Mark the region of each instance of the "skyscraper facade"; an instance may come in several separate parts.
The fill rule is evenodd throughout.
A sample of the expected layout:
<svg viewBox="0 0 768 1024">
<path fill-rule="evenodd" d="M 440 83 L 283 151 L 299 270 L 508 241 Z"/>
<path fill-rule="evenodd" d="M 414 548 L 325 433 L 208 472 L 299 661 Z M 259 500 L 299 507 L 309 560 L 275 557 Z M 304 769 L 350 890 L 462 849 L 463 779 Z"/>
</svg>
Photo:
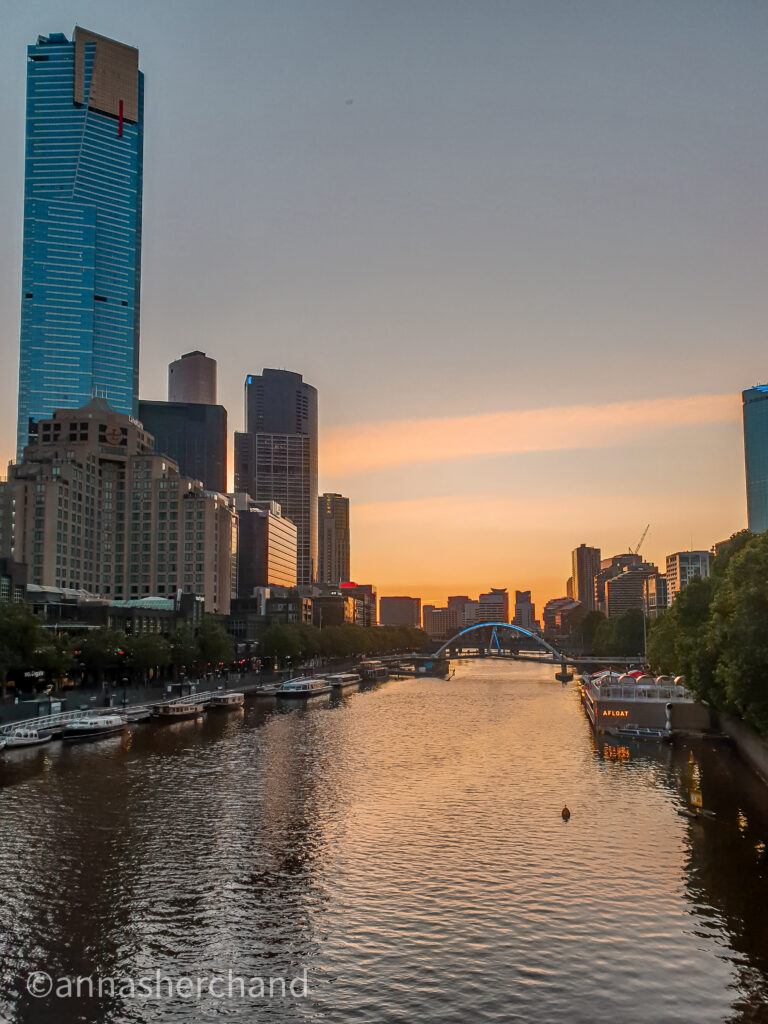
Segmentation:
<svg viewBox="0 0 768 1024">
<path fill-rule="evenodd" d="M 748 524 L 749 531 L 760 533 L 768 529 L 768 385 L 761 385 L 746 390 L 742 393 Z"/>
<path fill-rule="evenodd" d="M 223 406 L 192 403 L 139 400 L 139 418 L 145 428 L 155 439 L 155 451 L 168 455 L 176 462 L 182 475 L 201 481 L 207 490 L 227 493 L 227 412 Z"/>
<path fill-rule="evenodd" d="M 217 367 L 216 360 L 207 356 L 198 349 L 183 355 L 169 364 L 168 377 L 168 402 L 216 405 L 217 383 Z"/>
<path fill-rule="evenodd" d="M 596 603 L 595 580 L 601 569 L 601 550 L 582 544 L 572 551 L 572 557 L 573 599 L 581 603 L 582 607 L 588 611 L 596 610 Z"/>
<path fill-rule="evenodd" d="M 248 375 L 245 384 L 245 432 L 235 434 L 235 491 L 248 493 L 256 501 L 275 501 L 281 506 L 283 514 L 297 526 L 297 575 L 299 584 L 310 584 L 316 580 L 318 552 L 317 490 L 318 484 L 318 409 L 316 388 L 304 382 L 300 374 L 283 370 L 265 369 L 261 375 Z"/>
<path fill-rule="evenodd" d="M 77 27 L 71 41 L 60 32 L 41 37 L 28 49 L 24 220 L 17 454 L 36 433 L 36 422 L 50 417 L 55 409 L 83 407 L 92 397 L 103 397 L 116 411 L 136 416 L 138 388 L 143 131 L 143 76 L 138 68 L 138 50 Z"/>
<path fill-rule="evenodd" d="M 350 530 L 349 499 L 337 493 L 325 493 L 318 498 L 318 582 L 337 585 L 350 579 Z"/>
</svg>

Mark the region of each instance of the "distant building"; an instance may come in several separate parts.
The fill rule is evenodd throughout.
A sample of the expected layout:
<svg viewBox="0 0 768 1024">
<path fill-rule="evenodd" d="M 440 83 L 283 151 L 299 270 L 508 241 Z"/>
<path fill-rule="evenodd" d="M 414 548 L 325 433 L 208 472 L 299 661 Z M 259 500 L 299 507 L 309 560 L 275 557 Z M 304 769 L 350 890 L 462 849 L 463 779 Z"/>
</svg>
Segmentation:
<svg viewBox="0 0 768 1024">
<path fill-rule="evenodd" d="M 376 587 L 372 585 L 362 585 L 352 582 L 343 582 L 340 586 L 341 593 L 346 597 L 352 597 L 356 602 L 355 623 L 366 626 L 374 626 L 378 624 L 378 604 Z"/>
<path fill-rule="evenodd" d="M 216 360 L 206 356 L 203 352 L 195 350 L 170 363 L 168 370 L 168 401 L 175 403 L 194 404 L 215 406 L 217 402 L 217 367 Z"/>
<path fill-rule="evenodd" d="M 202 482 L 206 489 L 225 494 L 227 490 L 227 411 L 223 406 L 213 405 L 140 400 L 139 405 L 139 417 L 144 427 L 155 437 L 155 450 L 159 453 L 166 454 L 178 464 L 179 470 L 183 475 Z"/>
<path fill-rule="evenodd" d="M 569 600 L 574 600 L 574 581 L 572 576 L 567 579 L 566 584 L 566 595 Z"/>
<path fill-rule="evenodd" d="M 601 554 L 600 549 L 582 544 L 572 551 L 573 599 L 581 603 L 586 611 L 596 610 L 595 581 L 601 567 Z"/>
<path fill-rule="evenodd" d="M 404 626 L 421 628 L 421 598 L 388 596 L 379 598 L 379 610 L 380 624 L 384 626 Z"/>
<path fill-rule="evenodd" d="M 515 591 L 515 609 L 514 613 L 513 624 L 521 627 L 529 632 L 534 632 L 537 628 L 538 624 L 535 617 L 535 606 L 531 601 L 531 591 Z"/>
<path fill-rule="evenodd" d="M 325 493 L 318 498 L 318 564 L 317 581 L 321 583 L 339 584 L 350 579 L 350 524 L 349 499 L 337 493 Z"/>
<path fill-rule="evenodd" d="M 265 369 L 261 375 L 248 374 L 245 386 L 246 431 L 235 435 L 235 490 L 250 494 L 256 501 L 274 501 L 281 505 L 283 514 L 297 525 L 298 536 L 297 576 L 300 584 L 309 585 L 317 579 L 318 537 L 318 398 L 316 389 L 305 382 L 300 374 L 278 369 Z"/>
<path fill-rule="evenodd" d="M 672 604 L 677 595 L 695 575 L 706 579 L 710 574 L 710 552 L 702 550 L 693 550 L 678 552 L 667 556 L 666 563 L 666 576 L 668 596 L 668 605 Z"/>
<path fill-rule="evenodd" d="M 0 604 L 13 603 L 21 603 L 25 601 L 27 590 L 27 579 L 26 566 L 6 558 L 0 558 Z"/>
<path fill-rule="evenodd" d="M 1 499 L 15 510 L 12 533 L 0 555 L 26 564 L 29 582 L 38 586 L 82 590 L 114 600 L 176 596 L 179 592 L 204 596 L 206 612 L 228 613 L 232 590 L 232 563 L 236 516 L 226 497 L 203 488 L 199 482 L 181 475 L 175 462 L 154 451 L 152 436 L 135 420 L 111 409 L 102 399 L 94 399 L 80 409 L 57 409 L 51 418 L 41 420 L 34 440 L 25 448 L 22 461 L 9 467 L 9 477 Z"/>
<path fill-rule="evenodd" d="M 439 640 L 449 639 L 461 628 L 458 621 L 458 614 L 456 610 L 427 604 L 422 607 L 423 628 L 430 639 Z"/>
<path fill-rule="evenodd" d="M 755 533 L 760 533 L 768 529 L 768 385 L 760 385 L 746 390 L 742 393 L 743 405 L 743 422 L 746 480 L 748 526 L 749 530 Z"/>
<path fill-rule="evenodd" d="M 650 618 L 656 618 L 665 611 L 668 605 L 668 592 L 666 575 L 657 574 L 648 578 L 646 587 L 645 602 L 645 609 L 646 615 Z"/>
<path fill-rule="evenodd" d="M 583 619 L 587 612 L 580 602 L 564 597 L 548 601 L 544 607 L 542 615 L 542 622 L 545 632 L 550 635 L 559 636 L 567 635 Z"/>
<path fill-rule="evenodd" d="M 280 506 L 276 503 L 261 503 L 253 501 L 248 495 L 235 493 L 234 503 L 238 516 L 237 571 L 237 596 L 242 599 L 251 597 L 258 588 L 278 587 L 295 588 L 297 584 L 297 528 L 290 520 L 282 516 Z"/>
<path fill-rule="evenodd" d="M 644 563 L 640 554 L 630 553 L 624 553 L 601 560 L 600 570 L 595 579 L 595 587 L 596 609 L 608 616 L 607 590 L 606 589 L 607 583 L 627 570 L 639 567 Z"/>
<path fill-rule="evenodd" d="M 606 598 L 606 615 L 610 618 L 618 617 L 630 610 L 644 610 L 646 603 L 647 588 L 649 580 L 658 576 L 657 567 L 651 564 L 643 563 L 639 565 L 626 568 L 610 578 L 605 582 Z"/>
<path fill-rule="evenodd" d="M 490 592 L 479 595 L 475 617 L 475 622 L 491 622 L 510 623 L 509 604 L 509 596 L 506 588 L 492 588 Z"/>
</svg>

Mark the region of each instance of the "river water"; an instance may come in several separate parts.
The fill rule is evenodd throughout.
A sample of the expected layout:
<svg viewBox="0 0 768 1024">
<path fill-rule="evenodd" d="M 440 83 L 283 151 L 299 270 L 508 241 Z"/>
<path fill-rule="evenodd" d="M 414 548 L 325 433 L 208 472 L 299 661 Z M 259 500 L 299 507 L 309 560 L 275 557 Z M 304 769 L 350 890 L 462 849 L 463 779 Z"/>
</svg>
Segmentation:
<svg viewBox="0 0 768 1024">
<path fill-rule="evenodd" d="M 130 737 L 0 755 L 0 1022 L 182 1022 L 211 1020 L 369 1022 L 538 1022 L 651 1024 L 768 1021 L 768 868 L 758 865 L 754 845 L 768 836 L 767 792 L 731 751 L 708 744 L 597 743 L 581 710 L 575 686 L 556 683 L 551 666 L 464 660 L 452 680 L 409 679 L 310 708 L 277 712 L 273 701 L 250 698 L 245 711 L 176 724 L 135 726 Z M 717 818 L 695 822 L 678 814 L 694 793 Z M 49 995 L 28 992 L 29 972 L 46 972 L 55 990 Z M 573 813 L 568 824 L 560 816 L 565 802 Z"/>
</svg>

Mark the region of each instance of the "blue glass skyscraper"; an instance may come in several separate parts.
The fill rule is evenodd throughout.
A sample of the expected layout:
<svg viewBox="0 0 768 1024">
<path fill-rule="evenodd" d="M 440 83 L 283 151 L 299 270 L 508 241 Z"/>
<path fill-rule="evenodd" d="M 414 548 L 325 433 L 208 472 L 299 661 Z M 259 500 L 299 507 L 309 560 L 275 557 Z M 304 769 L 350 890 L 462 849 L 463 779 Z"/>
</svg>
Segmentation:
<svg viewBox="0 0 768 1024">
<path fill-rule="evenodd" d="M 17 454 L 36 431 L 35 423 L 61 407 L 82 407 L 94 396 L 103 398 L 116 410 L 136 417 L 138 396 L 143 130 L 143 75 L 138 69 L 138 50 L 77 27 L 71 41 L 59 33 L 39 37 L 36 45 L 28 46 L 24 223 Z"/>
<path fill-rule="evenodd" d="M 748 529 L 755 533 L 761 533 L 768 529 L 768 385 L 759 385 L 742 392 L 748 522 Z"/>
</svg>

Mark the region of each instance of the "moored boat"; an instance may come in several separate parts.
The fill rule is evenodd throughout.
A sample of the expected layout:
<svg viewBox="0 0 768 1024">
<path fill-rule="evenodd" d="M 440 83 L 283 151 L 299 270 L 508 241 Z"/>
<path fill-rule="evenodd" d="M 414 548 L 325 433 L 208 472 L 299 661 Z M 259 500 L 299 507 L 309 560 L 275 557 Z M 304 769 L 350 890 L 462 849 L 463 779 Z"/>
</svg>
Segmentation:
<svg viewBox="0 0 768 1024">
<path fill-rule="evenodd" d="M 221 710 L 225 711 L 232 710 L 238 710 L 242 708 L 244 704 L 245 695 L 241 692 L 228 692 L 213 695 L 208 702 L 208 708 L 211 710 Z"/>
<path fill-rule="evenodd" d="M 193 701 L 178 701 L 157 705 L 152 713 L 152 718 L 159 721 L 170 722 L 188 719 L 192 718 L 196 718 L 203 713 L 203 706 Z"/>
<path fill-rule="evenodd" d="M 69 744 L 93 741 L 124 732 L 127 725 L 126 719 L 119 715 L 93 715 L 76 721 L 68 722 L 64 727 L 62 733 L 63 742 Z"/>
<path fill-rule="evenodd" d="M 50 732 L 40 731 L 34 728 L 26 726 L 21 726 L 13 729 L 8 733 L 4 734 L 5 748 L 8 750 L 42 745 L 52 741 L 54 735 Z"/>
<path fill-rule="evenodd" d="M 364 683 L 385 682 L 389 677 L 389 670 L 381 661 L 375 660 L 367 660 L 359 663 L 357 667 Z"/>
<path fill-rule="evenodd" d="M 323 678 L 310 678 L 289 680 L 283 683 L 274 695 L 279 699 L 298 700 L 308 700 L 329 694 L 332 688 L 327 676 Z"/>
<path fill-rule="evenodd" d="M 343 691 L 352 688 L 358 688 L 361 682 L 361 676 L 355 672 L 350 673 L 340 673 L 327 675 L 325 679 L 335 691 Z"/>
<path fill-rule="evenodd" d="M 581 677 L 580 692 L 583 705 L 592 724 L 598 731 L 628 738 L 666 738 L 677 732 L 698 732 L 707 730 L 710 725 L 709 709 L 696 701 L 691 692 L 686 688 L 682 677 L 662 676 L 655 678 L 640 670 L 622 674 L 608 670 Z"/>
</svg>

